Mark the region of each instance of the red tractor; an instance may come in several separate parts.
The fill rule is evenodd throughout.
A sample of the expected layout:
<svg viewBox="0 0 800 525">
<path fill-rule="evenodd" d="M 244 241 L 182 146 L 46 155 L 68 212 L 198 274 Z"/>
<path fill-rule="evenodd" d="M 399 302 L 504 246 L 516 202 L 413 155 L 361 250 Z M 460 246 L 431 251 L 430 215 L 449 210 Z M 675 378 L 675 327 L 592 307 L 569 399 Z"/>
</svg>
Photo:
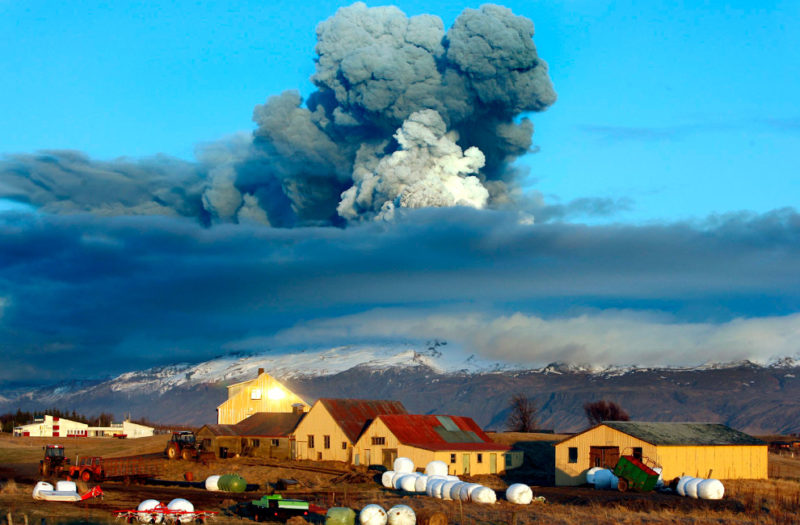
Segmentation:
<svg viewBox="0 0 800 525">
<path fill-rule="evenodd" d="M 61 473 L 69 468 L 70 460 L 64 456 L 64 447 L 61 445 L 47 445 L 43 448 L 44 452 L 44 456 L 42 460 L 40 460 L 39 473 L 45 477 L 52 475 L 59 477 Z"/>
<path fill-rule="evenodd" d="M 190 431 L 177 431 L 172 433 L 171 437 L 167 444 L 165 451 L 166 456 L 170 459 L 175 459 L 182 458 L 188 460 L 197 458 L 200 448 L 196 440 L 195 434 Z"/>
</svg>

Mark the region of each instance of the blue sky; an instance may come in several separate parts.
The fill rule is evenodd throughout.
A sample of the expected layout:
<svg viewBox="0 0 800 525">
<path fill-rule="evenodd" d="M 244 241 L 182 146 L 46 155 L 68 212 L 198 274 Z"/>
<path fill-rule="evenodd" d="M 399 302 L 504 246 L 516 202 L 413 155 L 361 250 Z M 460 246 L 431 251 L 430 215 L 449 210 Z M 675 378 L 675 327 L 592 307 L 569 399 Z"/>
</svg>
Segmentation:
<svg viewBox="0 0 800 525">
<path fill-rule="evenodd" d="M 800 106 L 796 88 L 800 81 L 799 35 L 800 7 L 796 2 L 604 2 L 574 1 L 505 3 L 517 14 L 534 20 L 538 52 L 548 63 L 559 101 L 545 113 L 534 116 L 535 140 L 541 151 L 521 161 L 532 172 L 526 187 L 563 202 L 582 197 L 629 198 L 630 209 L 614 219 L 629 221 L 697 217 L 734 210 L 764 211 L 794 203 L 800 192 L 797 170 L 800 135 Z M 17 153 L 48 149 L 76 149 L 97 158 L 136 157 L 164 153 L 192 160 L 196 145 L 254 126 L 249 118 L 255 105 L 288 88 L 310 94 L 316 24 L 331 15 L 344 2 L 315 2 L 298 9 L 292 2 L 236 2 L 233 6 L 191 2 L 94 2 L 62 3 L 19 1 L 0 3 L 1 54 L 0 71 L 0 153 Z M 398 2 L 408 16 L 429 12 L 442 18 L 447 28 L 463 9 L 480 5 L 457 2 Z"/>
<path fill-rule="evenodd" d="M 247 342 L 290 347 L 441 336 L 485 357 L 537 365 L 555 360 L 678 365 L 741 358 L 765 359 L 798 351 L 792 338 L 800 333 L 800 280 L 797 273 L 800 220 L 795 210 L 800 192 L 800 4 L 791 1 L 611 2 L 577 0 L 503 3 L 515 13 L 535 22 L 538 56 L 547 62 L 558 100 L 544 112 L 514 112 L 533 121 L 535 152 L 516 158 L 518 203 L 487 210 L 449 208 L 403 214 L 393 223 L 326 224 L 311 208 L 324 191 L 307 193 L 311 203 L 297 229 L 272 219 L 287 215 L 287 202 L 264 204 L 273 188 L 259 179 L 260 170 L 294 170 L 312 160 L 278 156 L 268 124 L 252 122 L 254 107 L 290 88 L 312 95 L 317 25 L 350 2 L 235 2 L 49 2 L 0 0 L 0 241 L 0 344 L 13 355 L 0 384 L 15 384 L 34 372 L 45 379 L 59 375 L 36 361 L 41 353 L 73 359 L 76 375 L 88 352 L 104 351 L 110 356 L 108 373 L 249 347 Z M 267 209 L 273 228 L 245 221 L 265 215 L 254 203 L 242 199 L 233 225 L 208 212 L 209 181 L 234 179 L 239 190 Z M 481 5 L 431 1 L 396 3 L 406 15 L 434 14 L 449 28 L 464 9 Z M 265 157 L 248 156 L 253 130 L 268 133 Z"/>
</svg>

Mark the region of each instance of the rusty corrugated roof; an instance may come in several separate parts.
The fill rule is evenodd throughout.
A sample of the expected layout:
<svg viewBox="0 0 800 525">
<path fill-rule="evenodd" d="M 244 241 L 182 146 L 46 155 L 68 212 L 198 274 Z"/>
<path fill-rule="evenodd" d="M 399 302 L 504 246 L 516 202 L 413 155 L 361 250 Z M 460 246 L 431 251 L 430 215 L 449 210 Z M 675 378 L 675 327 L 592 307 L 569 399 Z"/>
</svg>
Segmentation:
<svg viewBox="0 0 800 525">
<path fill-rule="evenodd" d="M 342 399 L 322 398 L 318 400 L 328 411 L 351 442 L 355 443 L 368 424 L 378 416 L 385 414 L 408 414 L 405 408 L 400 401 L 385 400 Z"/>
<path fill-rule="evenodd" d="M 211 424 L 203 426 L 216 436 L 263 437 L 287 437 L 292 433 L 299 422 L 305 414 L 285 413 L 257 413 L 236 424 Z"/>
<path fill-rule="evenodd" d="M 493 442 L 489 437 L 471 418 L 460 416 L 436 415 L 418 415 L 402 414 L 400 415 L 382 415 L 378 418 L 384 422 L 391 432 L 402 444 L 430 450 L 509 450 L 511 447 Z"/>
<path fill-rule="evenodd" d="M 304 416 L 304 413 L 257 413 L 234 425 L 239 436 L 276 437 L 287 437 L 293 432 L 297 425 Z"/>
</svg>

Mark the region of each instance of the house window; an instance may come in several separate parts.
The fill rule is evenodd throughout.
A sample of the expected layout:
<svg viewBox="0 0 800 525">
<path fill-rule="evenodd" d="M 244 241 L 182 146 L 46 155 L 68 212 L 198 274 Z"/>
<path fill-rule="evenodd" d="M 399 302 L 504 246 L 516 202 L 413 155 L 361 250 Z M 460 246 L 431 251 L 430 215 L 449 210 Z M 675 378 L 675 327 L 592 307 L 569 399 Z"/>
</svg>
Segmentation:
<svg viewBox="0 0 800 525">
<path fill-rule="evenodd" d="M 331 440 L 329 435 L 324 435 L 323 438 L 324 444 L 324 448 L 326 449 L 330 449 Z"/>
<path fill-rule="evenodd" d="M 260 446 L 260 440 L 258 439 L 251 439 L 251 446 L 255 448 L 261 447 Z"/>
<path fill-rule="evenodd" d="M 280 443 L 279 439 L 272 439 L 271 441 L 271 445 L 274 447 L 278 447 L 280 444 Z"/>
<path fill-rule="evenodd" d="M 642 447 L 634 447 L 633 450 L 633 457 L 639 460 L 643 459 L 642 458 Z"/>
<path fill-rule="evenodd" d="M 577 447 L 569 447 L 568 450 L 568 462 L 571 463 L 577 463 L 578 459 L 578 451 Z"/>
<path fill-rule="evenodd" d="M 347 448 L 347 443 L 348 442 L 344 441 L 340 444 L 342 445 L 342 450 L 346 450 Z"/>
<path fill-rule="evenodd" d="M 456 462 L 456 454 L 451 454 L 450 457 L 450 462 L 451 464 L 455 464 Z"/>
<path fill-rule="evenodd" d="M 311 449 L 315 448 L 314 439 L 314 435 L 308 435 L 308 448 Z"/>
<path fill-rule="evenodd" d="M 251 390 L 251 400 L 260 400 L 261 398 L 261 389 L 255 389 Z"/>
<path fill-rule="evenodd" d="M 477 456 L 477 463 L 482 463 L 482 453 L 478 453 Z"/>
<path fill-rule="evenodd" d="M 372 445 L 385 445 L 385 437 L 372 437 Z"/>
</svg>

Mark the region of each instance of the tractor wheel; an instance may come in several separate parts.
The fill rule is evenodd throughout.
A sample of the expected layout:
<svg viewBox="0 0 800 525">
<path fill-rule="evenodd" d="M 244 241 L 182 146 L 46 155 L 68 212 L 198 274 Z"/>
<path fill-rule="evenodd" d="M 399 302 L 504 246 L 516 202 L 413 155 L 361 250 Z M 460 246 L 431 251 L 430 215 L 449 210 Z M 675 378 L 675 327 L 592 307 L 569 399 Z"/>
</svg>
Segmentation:
<svg viewBox="0 0 800 525">
<path fill-rule="evenodd" d="M 622 478 L 619 478 L 618 485 L 618 490 L 621 492 L 627 492 L 629 488 L 629 483 L 626 479 Z"/>
<path fill-rule="evenodd" d="M 181 453 L 181 455 L 182 459 L 187 460 L 191 460 L 193 456 L 192 454 L 192 450 L 188 448 L 184 448 Z"/>
<path fill-rule="evenodd" d="M 177 445 L 175 444 L 171 444 L 167 449 L 167 455 L 169 459 L 177 459 L 180 455 L 180 451 Z"/>
<path fill-rule="evenodd" d="M 92 473 L 88 470 L 85 470 L 81 473 L 80 478 L 81 480 L 87 483 L 91 481 L 93 476 L 92 477 Z"/>
</svg>

